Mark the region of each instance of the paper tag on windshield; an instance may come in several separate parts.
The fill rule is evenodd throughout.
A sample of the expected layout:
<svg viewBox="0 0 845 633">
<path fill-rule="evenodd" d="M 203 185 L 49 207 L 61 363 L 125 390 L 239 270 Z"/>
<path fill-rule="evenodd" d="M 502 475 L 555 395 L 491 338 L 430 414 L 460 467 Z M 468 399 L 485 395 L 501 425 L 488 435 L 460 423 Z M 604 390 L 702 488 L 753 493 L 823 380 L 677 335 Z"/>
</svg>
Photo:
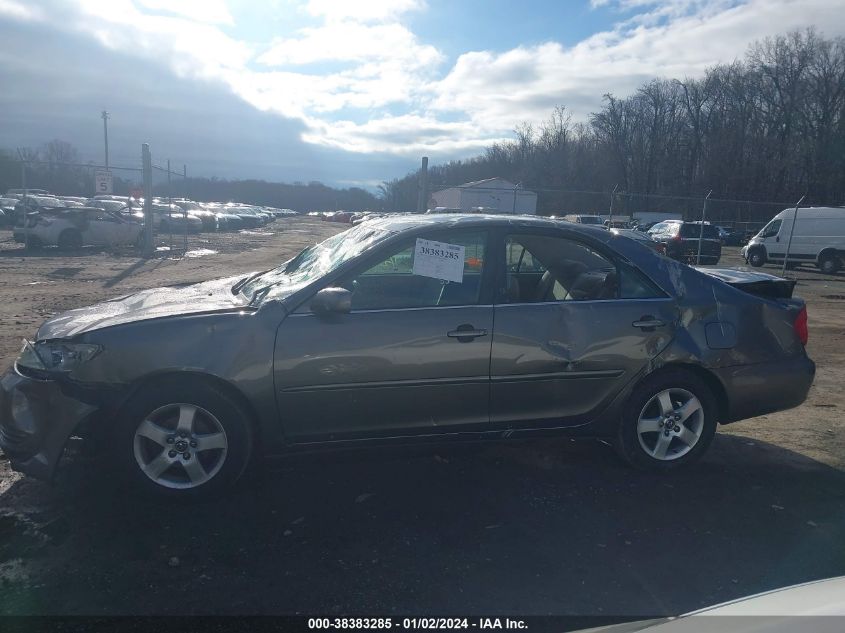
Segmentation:
<svg viewBox="0 0 845 633">
<path fill-rule="evenodd" d="M 437 242 L 418 238 L 416 242 L 414 257 L 413 274 L 423 276 L 459 283 L 463 281 L 465 246 Z"/>
</svg>

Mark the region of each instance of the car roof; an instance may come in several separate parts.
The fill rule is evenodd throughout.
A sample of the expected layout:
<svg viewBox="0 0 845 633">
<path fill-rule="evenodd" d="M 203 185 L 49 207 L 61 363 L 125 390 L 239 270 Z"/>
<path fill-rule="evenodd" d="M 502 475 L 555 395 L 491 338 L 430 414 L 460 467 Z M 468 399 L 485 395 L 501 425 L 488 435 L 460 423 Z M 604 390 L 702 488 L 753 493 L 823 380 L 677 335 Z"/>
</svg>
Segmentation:
<svg viewBox="0 0 845 633">
<path fill-rule="evenodd" d="M 505 226 L 523 228 L 536 228 L 565 229 L 595 236 L 607 236 L 607 230 L 599 226 L 579 225 L 560 220 L 536 216 L 520 215 L 458 214 L 397 214 L 384 216 L 368 221 L 367 226 L 395 232 L 402 232 L 422 228 L 451 228 L 490 227 Z"/>
</svg>

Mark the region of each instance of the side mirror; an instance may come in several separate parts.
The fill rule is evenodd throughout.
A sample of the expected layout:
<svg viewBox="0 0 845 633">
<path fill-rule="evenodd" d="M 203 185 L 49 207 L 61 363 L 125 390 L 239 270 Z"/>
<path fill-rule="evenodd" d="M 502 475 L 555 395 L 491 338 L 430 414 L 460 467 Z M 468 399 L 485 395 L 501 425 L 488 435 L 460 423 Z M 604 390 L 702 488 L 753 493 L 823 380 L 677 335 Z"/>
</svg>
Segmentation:
<svg viewBox="0 0 845 633">
<path fill-rule="evenodd" d="M 349 290 L 339 287 L 329 287 L 321 290 L 315 295 L 310 304 L 310 308 L 313 313 L 320 315 L 347 313 L 351 312 L 352 294 Z"/>
</svg>

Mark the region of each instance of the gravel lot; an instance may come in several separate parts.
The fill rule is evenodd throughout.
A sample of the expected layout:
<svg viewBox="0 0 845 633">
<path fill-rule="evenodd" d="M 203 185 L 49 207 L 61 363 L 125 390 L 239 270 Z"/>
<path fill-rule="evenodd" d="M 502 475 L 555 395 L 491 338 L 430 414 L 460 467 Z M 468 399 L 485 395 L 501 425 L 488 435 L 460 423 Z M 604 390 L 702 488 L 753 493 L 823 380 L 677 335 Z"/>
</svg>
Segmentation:
<svg viewBox="0 0 845 633">
<path fill-rule="evenodd" d="M 601 442 L 569 440 L 371 450 L 290 458 L 262 466 L 235 494 L 219 501 L 186 507 L 154 505 L 120 494 L 86 457 L 72 460 L 54 487 L 17 475 L 0 454 L 0 614 L 262 614 L 307 613 L 663 615 L 677 613 L 771 588 L 845 573 L 845 389 L 845 275 L 829 277 L 810 269 L 797 269 L 797 294 L 807 299 L 810 318 L 809 352 L 819 367 L 809 400 L 800 408 L 723 427 L 706 458 L 688 471 L 665 479 L 628 470 Z M 32 336 L 39 323 L 54 313 L 145 288 L 207 279 L 267 268 L 344 227 L 296 217 L 256 231 L 190 237 L 186 258 L 163 252 L 153 260 L 140 260 L 134 251 L 26 254 L 6 230 L 0 234 L 0 365 L 11 365 L 23 337 Z M 727 248 L 722 265 L 740 265 L 738 249 Z"/>
</svg>

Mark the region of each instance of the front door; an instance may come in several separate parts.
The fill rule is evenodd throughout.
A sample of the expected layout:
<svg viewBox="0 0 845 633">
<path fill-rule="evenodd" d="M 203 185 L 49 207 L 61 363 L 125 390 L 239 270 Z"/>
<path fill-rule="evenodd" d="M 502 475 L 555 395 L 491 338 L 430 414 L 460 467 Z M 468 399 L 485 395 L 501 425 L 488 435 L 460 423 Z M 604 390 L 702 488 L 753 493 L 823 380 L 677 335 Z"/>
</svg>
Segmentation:
<svg viewBox="0 0 845 633">
<path fill-rule="evenodd" d="M 591 421 L 672 339 L 676 315 L 675 304 L 637 270 L 581 242 L 556 234 L 539 232 L 507 235 L 505 249 L 506 263 L 495 311 L 495 329 L 491 360 L 491 420 L 493 427 L 508 428 L 576 425 Z"/>
<path fill-rule="evenodd" d="M 388 245 L 334 285 L 353 290 L 351 313 L 323 316 L 310 313 L 307 303 L 280 324 L 275 351 L 274 374 L 278 405 L 286 435 L 294 440 L 442 433 L 459 430 L 485 430 L 489 422 L 489 368 L 493 321 L 491 272 L 486 262 L 487 236 L 485 231 L 454 230 L 411 238 L 401 244 Z M 415 266 L 420 239 L 433 240 L 462 254 L 457 276 Z"/>
</svg>

